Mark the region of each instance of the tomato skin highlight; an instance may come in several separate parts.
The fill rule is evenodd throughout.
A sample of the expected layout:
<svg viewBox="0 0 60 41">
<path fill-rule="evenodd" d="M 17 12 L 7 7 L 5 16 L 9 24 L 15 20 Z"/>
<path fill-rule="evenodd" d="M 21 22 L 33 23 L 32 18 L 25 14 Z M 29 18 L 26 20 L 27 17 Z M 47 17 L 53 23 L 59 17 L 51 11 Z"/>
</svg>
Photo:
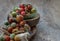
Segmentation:
<svg viewBox="0 0 60 41">
<path fill-rule="evenodd" d="M 25 16 L 26 14 L 24 10 L 23 12 L 22 10 L 21 15 Z"/>
</svg>

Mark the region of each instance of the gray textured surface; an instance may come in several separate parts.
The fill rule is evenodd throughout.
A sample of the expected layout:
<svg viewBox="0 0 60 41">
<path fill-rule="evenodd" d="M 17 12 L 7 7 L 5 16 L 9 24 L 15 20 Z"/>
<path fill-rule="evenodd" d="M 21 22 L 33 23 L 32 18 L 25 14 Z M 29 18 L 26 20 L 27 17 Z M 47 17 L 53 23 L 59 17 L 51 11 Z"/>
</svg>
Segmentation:
<svg viewBox="0 0 60 41">
<path fill-rule="evenodd" d="M 37 34 L 35 38 L 34 37 L 33 41 L 60 41 L 60 0 L 53 0 L 49 1 L 43 0 L 0 0 L 0 24 L 5 21 L 5 20 L 7 16 L 8 13 L 9 15 L 9 11 L 11 11 L 13 7 L 20 3 L 30 3 L 35 7 L 37 8 L 39 15 L 40 13 L 41 18 L 38 25 L 37 26 Z"/>
</svg>

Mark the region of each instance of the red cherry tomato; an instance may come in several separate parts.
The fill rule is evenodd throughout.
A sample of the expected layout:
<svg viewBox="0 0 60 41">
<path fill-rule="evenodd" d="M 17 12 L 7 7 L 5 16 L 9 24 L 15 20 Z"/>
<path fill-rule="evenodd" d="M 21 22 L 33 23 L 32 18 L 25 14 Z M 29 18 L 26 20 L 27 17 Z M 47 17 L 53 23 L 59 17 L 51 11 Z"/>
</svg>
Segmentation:
<svg viewBox="0 0 60 41">
<path fill-rule="evenodd" d="M 4 36 L 5 40 L 6 41 L 10 41 L 10 37 L 7 35 Z"/>
<path fill-rule="evenodd" d="M 24 4 L 20 4 L 19 7 L 21 8 L 25 8 Z"/>
<path fill-rule="evenodd" d="M 13 28 L 12 27 L 8 27 L 8 32 L 11 33 L 12 33 Z"/>
<path fill-rule="evenodd" d="M 11 18 L 9 18 L 8 22 L 9 20 L 9 23 L 13 22 L 13 19 Z"/>
<path fill-rule="evenodd" d="M 25 11 L 25 8 L 20 8 L 20 11 Z"/>
<path fill-rule="evenodd" d="M 25 16 L 25 14 L 26 14 L 24 10 L 23 12 L 22 10 L 21 15 Z"/>
<path fill-rule="evenodd" d="M 28 4 L 28 9 L 31 10 L 32 9 L 32 5 Z"/>
</svg>

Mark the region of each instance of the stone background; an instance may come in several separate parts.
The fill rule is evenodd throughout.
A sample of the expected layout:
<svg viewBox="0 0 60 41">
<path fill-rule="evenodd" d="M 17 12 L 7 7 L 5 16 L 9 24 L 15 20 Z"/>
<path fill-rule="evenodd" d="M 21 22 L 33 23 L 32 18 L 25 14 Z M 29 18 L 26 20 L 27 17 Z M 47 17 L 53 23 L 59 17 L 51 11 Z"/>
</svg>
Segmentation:
<svg viewBox="0 0 60 41">
<path fill-rule="evenodd" d="M 39 13 L 41 18 L 38 25 L 37 26 L 37 33 L 34 39 L 32 40 L 35 41 L 60 41 L 60 0 L 0 0 L 0 24 L 2 25 L 5 20 L 6 20 L 7 16 L 14 6 L 18 6 L 18 4 L 23 3 L 30 3 L 35 7 L 37 8 L 38 12 Z"/>
</svg>

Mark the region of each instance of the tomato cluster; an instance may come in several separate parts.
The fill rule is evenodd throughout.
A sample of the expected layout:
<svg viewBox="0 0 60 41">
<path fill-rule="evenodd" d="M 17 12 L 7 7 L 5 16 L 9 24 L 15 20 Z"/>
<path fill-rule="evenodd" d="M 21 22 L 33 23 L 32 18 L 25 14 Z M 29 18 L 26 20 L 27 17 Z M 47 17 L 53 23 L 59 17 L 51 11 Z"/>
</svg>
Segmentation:
<svg viewBox="0 0 60 41">
<path fill-rule="evenodd" d="M 26 26 L 26 21 L 25 23 L 24 19 L 26 15 L 29 16 L 31 14 L 36 12 L 36 9 L 31 6 L 33 5 L 29 4 L 25 5 L 27 4 L 20 4 L 19 7 L 15 7 L 13 10 L 13 12 L 12 10 L 8 16 L 7 20 L 8 21 L 4 23 L 6 27 L 5 26 L 5 30 L 9 32 L 10 33 L 10 37 L 9 35 L 6 35 L 0 36 L 0 41 L 13 41 L 17 31 L 18 33 L 20 30 L 21 33 L 25 32 L 29 32 L 30 28 L 28 25 L 27 27 L 28 23 Z M 16 41 L 16 38 L 15 39 Z"/>
</svg>

